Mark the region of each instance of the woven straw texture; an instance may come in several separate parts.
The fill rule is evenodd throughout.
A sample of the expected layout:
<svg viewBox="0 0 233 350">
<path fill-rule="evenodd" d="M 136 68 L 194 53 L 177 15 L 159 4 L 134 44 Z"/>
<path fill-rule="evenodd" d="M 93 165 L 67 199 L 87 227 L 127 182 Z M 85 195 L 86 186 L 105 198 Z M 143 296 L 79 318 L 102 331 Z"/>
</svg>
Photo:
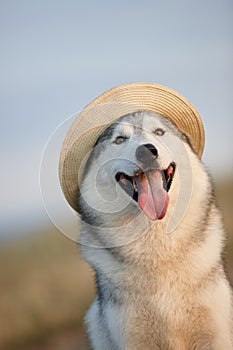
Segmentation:
<svg viewBox="0 0 233 350">
<path fill-rule="evenodd" d="M 175 91 L 160 85 L 149 83 L 134 83 L 117 87 L 107 91 L 98 97 L 85 108 L 79 115 L 70 128 L 63 144 L 60 156 L 59 173 L 60 181 L 63 192 L 67 200 L 73 209 L 77 210 L 76 203 L 76 197 L 78 188 L 78 184 L 82 176 L 84 161 L 98 138 L 105 129 L 124 115 L 138 111 L 146 110 L 158 113 L 169 119 L 182 131 L 189 137 L 193 148 L 197 155 L 201 158 L 204 148 L 205 140 L 205 136 L 203 124 L 199 114 L 192 104 L 186 99 Z"/>
</svg>

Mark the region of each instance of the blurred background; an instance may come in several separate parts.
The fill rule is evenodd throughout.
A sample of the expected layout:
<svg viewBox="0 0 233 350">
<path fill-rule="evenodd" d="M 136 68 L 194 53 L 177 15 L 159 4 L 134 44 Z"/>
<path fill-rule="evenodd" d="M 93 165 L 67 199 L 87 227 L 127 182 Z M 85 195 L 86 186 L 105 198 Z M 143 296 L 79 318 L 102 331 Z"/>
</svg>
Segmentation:
<svg viewBox="0 0 233 350">
<path fill-rule="evenodd" d="M 206 146 L 203 160 L 213 177 L 219 206 L 222 210 L 226 229 L 229 238 L 225 254 L 228 274 L 233 278 L 233 221 L 232 217 L 233 197 L 233 134 L 233 98 L 233 4 L 231 0 L 161 1 L 153 0 L 137 1 L 78 1 L 59 1 L 0 0 L 0 40 L 1 44 L 0 67 L 1 170 L 0 195 L 0 349 L 51 350 L 89 349 L 82 322 L 83 316 L 94 297 L 93 273 L 80 257 L 77 244 L 60 233 L 50 221 L 41 199 L 39 181 L 40 160 L 44 148 L 54 130 L 69 116 L 80 110 L 97 96 L 112 87 L 126 83 L 140 81 L 153 82 L 165 85 L 178 91 L 191 101 L 202 116 L 206 131 Z M 60 206 L 55 200 L 54 206 Z"/>
</svg>

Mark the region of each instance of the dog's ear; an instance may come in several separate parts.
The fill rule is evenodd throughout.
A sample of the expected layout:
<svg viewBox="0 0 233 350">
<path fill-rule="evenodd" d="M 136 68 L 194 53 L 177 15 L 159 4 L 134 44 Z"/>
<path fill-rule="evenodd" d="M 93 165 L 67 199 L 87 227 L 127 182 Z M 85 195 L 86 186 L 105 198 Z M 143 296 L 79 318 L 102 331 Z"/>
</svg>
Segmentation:
<svg viewBox="0 0 233 350">
<path fill-rule="evenodd" d="M 188 144 L 194 153 L 196 153 L 193 148 L 192 144 L 189 137 L 184 133 L 181 133 L 181 139 Z"/>
<path fill-rule="evenodd" d="M 190 140 L 188 136 L 184 133 L 181 133 L 181 139 L 185 142 L 189 144 L 190 144 Z"/>
</svg>

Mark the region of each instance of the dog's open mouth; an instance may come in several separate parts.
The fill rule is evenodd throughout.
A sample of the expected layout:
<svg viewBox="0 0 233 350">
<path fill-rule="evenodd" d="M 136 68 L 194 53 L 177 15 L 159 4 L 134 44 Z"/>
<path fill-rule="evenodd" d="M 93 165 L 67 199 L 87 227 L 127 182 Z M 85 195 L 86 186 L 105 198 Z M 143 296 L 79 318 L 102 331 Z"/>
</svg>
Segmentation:
<svg viewBox="0 0 233 350">
<path fill-rule="evenodd" d="M 136 172 L 134 175 L 130 176 L 122 172 L 118 172 L 116 175 L 116 180 L 128 195 L 133 198 L 134 201 L 136 201 L 145 214 L 152 220 L 163 219 L 166 214 L 168 206 L 169 198 L 168 193 L 171 187 L 175 171 L 176 165 L 172 161 L 166 169 L 162 170 L 158 169 L 150 169 L 144 172 L 140 171 Z"/>
</svg>

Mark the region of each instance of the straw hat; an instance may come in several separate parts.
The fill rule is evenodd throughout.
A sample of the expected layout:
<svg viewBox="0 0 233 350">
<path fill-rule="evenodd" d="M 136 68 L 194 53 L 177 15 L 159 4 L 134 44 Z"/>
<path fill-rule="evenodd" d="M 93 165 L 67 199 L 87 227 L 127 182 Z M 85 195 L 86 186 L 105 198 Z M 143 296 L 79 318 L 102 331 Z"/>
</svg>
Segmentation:
<svg viewBox="0 0 233 350">
<path fill-rule="evenodd" d="M 98 138 L 107 127 L 124 115 L 138 111 L 146 110 L 158 113 L 169 119 L 183 132 L 189 137 L 193 148 L 200 159 L 204 150 L 205 137 L 203 124 L 199 114 L 192 104 L 182 96 L 173 90 L 160 85 L 149 83 L 133 83 L 131 84 L 123 85 L 109 90 L 98 97 L 85 108 L 79 115 L 70 128 L 63 144 L 60 156 L 59 173 L 61 186 L 64 194 L 71 207 L 77 211 L 76 196 L 77 196 L 78 184 L 81 179 L 85 161 L 83 161 L 95 144 Z"/>
</svg>

